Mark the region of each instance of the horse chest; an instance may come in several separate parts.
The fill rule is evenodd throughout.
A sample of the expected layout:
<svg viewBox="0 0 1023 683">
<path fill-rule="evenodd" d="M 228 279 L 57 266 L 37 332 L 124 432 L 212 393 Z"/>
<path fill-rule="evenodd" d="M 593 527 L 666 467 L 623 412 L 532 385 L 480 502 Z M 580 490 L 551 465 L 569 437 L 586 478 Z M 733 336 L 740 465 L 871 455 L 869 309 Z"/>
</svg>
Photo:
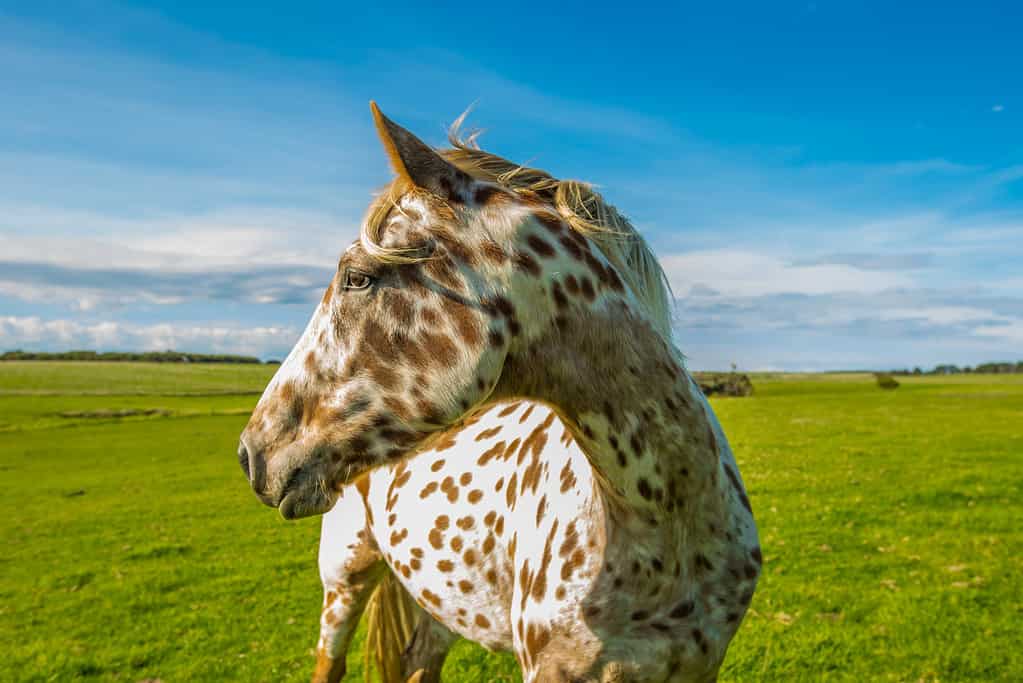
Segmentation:
<svg viewBox="0 0 1023 683">
<path fill-rule="evenodd" d="M 371 529 L 382 555 L 416 601 L 441 622 L 462 635 L 495 649 L 512 649 L 520 636 L 517 631 L 519 617 L 527 611 L 570 609 L 599 564 L 599 539 L 604 527 L 588 463 L 549 408 L 537 405 L 510 417 L 495 410 L 491 420 L 482 420 L 460 433 L 448 447 L 423 452 L 409 459 L 401 472 L 383 470 L 372 475 L 366 497 Z"/>
</svg>

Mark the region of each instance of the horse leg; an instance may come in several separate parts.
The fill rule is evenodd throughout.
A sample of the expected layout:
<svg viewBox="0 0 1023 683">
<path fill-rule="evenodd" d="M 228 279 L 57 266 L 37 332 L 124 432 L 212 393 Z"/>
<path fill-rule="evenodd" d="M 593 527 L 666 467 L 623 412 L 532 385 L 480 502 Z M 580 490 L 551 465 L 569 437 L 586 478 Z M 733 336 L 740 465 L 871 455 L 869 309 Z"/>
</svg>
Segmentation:
<svg viewBox="0 0 1023 683">
<path fill-rule="evenodd" d="M 316 665 L 312 679 L 312 683 L 337 683 L 344 677 L 346 670 L 346 655 L 358 622 L 374 589 L 387 570 L 369 530 L 365 508 L 357 492 L 350 487 L 345 489 L 334 508 L 323 516 L 319 554 L 320 571 L 324 594 L 320 623 L 320 635 L 316 651 Z"/>
<path fill-rule="evenodd" d="M 402 655 L 402 665 L 404 676 L 409 683 L 439 683 L 441 670 L 445 659 L 451 647 L 459 637 L 417 607 L 419 611 L 416 627 Z"/>
</svg>

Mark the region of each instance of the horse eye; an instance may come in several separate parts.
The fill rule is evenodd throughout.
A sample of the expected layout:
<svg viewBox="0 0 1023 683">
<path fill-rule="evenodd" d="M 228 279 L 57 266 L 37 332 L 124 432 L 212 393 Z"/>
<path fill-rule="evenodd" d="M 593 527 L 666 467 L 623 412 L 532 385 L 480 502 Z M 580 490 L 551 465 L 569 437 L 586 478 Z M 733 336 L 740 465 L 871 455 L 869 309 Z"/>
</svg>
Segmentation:
<svg viewBox="0 0 1023 683">
<path fill-rule="evenodd" d="M 344 289 L 349 290 L 360 290 L 368 288 L 372 284 L 373 280 L 371 276 L 356 270 L 348 269 L 344 275 Z"/>
</svg>

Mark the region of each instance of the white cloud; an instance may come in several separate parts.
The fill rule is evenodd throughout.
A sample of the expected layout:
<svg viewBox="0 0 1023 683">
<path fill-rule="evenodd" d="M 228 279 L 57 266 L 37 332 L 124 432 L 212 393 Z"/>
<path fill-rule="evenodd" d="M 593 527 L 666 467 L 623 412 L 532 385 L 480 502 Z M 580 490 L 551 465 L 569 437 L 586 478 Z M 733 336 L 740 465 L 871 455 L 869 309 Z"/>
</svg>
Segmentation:
<svg viewBox="0 0 1023 683">
<path fill-rule="evenodd" d="M 991 110 L 996 113 L 1004 111 L 1004 106 L 1000 104 L 997 104 L 993 106 Z"/>
<path fill-rule="evenodd" d="M 264 264 L 273 265 L 332 265 L 338 255 L 358 235 L 357 219 L 348 219 L 323 212 L 265 208 L 234 208 L 168 216 L 129 218 L 87 211 L 67 210 L 7 202 L 0 205 L 0 261 L 43 263 L 87 269 L 116 268 L 184 272 L 198 269 Z"/>
<path fill-rule="evenodd" d="M 999 321 L 1007 321 L 1012 319 L 998 314 L 991 310 L 964 306 L 930 306 L 917 308 L 897 308 L 880 310 L 878 315 L 879 319 L 886 321 L 903 320 L 915 320 L 938 326 L 951 325 L 970 322 L 984 321 L 988 322 Z"/>
<path fill-rule="evenodd" d="M 107 350 L 167 350 L 236 353 L 264 356 L 285 354 L 299 336 L 300 329 L 292 327 L 260 326 L 247 327 L 234 323 L 203 325 L 184 323 L 165 323 L 146 325 L 110 321 L 86 323 L 65 319 L 45 320 L 35 316 L 2 316 L 0 320 L 0 349 L 26 348 L 50 350 L 64 350 L 76 348 Z"/>
<path fill-rule="evenodd" d="M 789 293 L 815 295 L 847 292 L 870 293 L 912 285 L 912 279 L 899 273 L 866 270 L 843 264 L 820 264 L 798 265 L 777 256 L 740 250 L 719 249 L 666 255 L 660 260 L 677 295 L 684 295 L 697 286 L 708 287 L 723 295 L 747 297 Z"/>
<path fill-rule="evenodd" d="M 987 325 L 976 328 L 973 332 L 976 336 L 990 338 L 1016 344 L 1018 351 L 1019 345 L 1023 345 L 1023 320 L 1016 319 L 1006 324 L 996 325 Z"/>
</svg>

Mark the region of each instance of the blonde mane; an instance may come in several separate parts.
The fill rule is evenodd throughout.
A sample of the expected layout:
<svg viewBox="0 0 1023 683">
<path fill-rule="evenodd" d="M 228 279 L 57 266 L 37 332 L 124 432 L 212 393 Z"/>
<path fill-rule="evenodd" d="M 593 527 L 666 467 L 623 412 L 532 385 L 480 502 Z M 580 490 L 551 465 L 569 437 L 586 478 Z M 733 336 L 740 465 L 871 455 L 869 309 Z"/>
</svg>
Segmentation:
<svg viewBox="0 0 1023 683">
<path fill-rule="evenodd" d="M 479 130 L 461 138 L 460 129 L 464 114 L 450 128 L 448 138 L 452 148 L 438 151 L 445 159 L 476 180 L 494 184 L 521 196 L 539 200 L 549 205 L 574 230 L 592 240 L 636 295 L 656 329 L 668 343 L 672 344 L 671 290 L 663 270 L 649 246 L 633 225 L 587 183 L 574 180 L 559 180 L 543 170 L 519 165 L 480 149 L 477 143 Z M 380 237 L 388 215 L 402 196 L 419 191 L 407 181 L 397 178 L 389 184 L 370 206 L 360 232 L 360 242 L 367 253 L 389 262 L 415 262 L 423 258 L 407 250 L 387 248 L 380 245 Z"/>
</svg>

